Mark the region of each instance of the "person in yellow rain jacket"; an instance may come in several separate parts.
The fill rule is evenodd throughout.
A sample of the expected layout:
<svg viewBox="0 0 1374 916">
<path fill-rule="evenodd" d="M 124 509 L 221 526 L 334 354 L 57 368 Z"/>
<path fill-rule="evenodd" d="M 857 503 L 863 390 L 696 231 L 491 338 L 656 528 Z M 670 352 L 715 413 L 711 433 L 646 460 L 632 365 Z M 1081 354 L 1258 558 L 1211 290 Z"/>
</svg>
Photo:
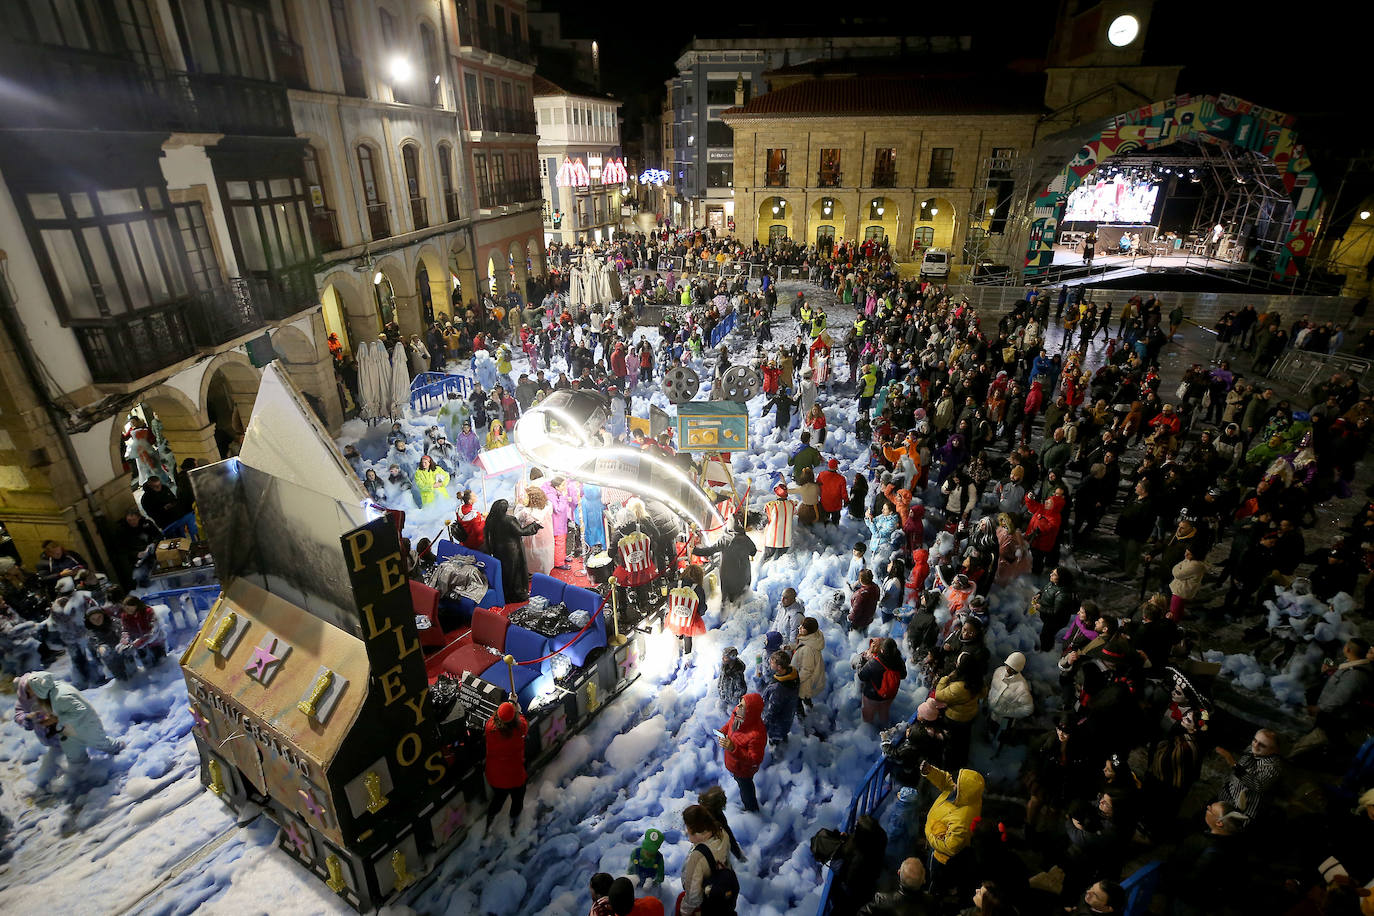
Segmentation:
<svg viewBox="0 0 1374 916">
<path fill-rule="evenodd" d="M 957 784 L 950 774 L 923 761 L 919 770 L 941 793 L 928 812 L 925 823 L 924 835 L 930 851 L 927 892 L 935 896 L 950 888 L 959 879 L 954 861 L 970 844 L 972 836 L 971 823 L 980 816 L 985 782 L 982 774 L 970 769 L 962 769 L 958 771 Z"/>
<path fill-rule="evenodd" d="M 435 463 L 432 457 L 427 454 L 422 456 L 414 476 L 416 488 L 419 494 L 421 507 L 428 505 L 433 502 L 437 495 L 442 494 L 447 495 L 446 488 L 450 478 L 446 471 Z"/>
</svg>

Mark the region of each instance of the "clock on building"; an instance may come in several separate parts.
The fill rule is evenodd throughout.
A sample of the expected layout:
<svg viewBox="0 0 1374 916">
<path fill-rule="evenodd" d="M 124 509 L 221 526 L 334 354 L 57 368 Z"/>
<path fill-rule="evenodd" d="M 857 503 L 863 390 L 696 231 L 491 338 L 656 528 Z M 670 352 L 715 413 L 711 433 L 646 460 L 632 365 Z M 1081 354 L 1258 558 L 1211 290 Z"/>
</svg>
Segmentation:
<svg viewBox="0 0 1374 916">
<path fill-rule="evenodd" d="M 1138 36 L 1140 29 L 1140 23 L 1136 16 L 1129 14 L 1122 14 L 1112 20 L 1107 29 L 1107 38 L 1114 47 L 1125 47 L 1131 44 Z"/>
</svg>

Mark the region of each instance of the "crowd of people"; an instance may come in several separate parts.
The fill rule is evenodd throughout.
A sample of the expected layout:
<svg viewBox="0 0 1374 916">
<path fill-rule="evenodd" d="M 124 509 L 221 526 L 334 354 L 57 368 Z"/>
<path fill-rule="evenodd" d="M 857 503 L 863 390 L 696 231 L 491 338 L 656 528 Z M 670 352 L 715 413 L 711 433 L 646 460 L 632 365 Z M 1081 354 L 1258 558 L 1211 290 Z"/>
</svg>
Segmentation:
<svg viewBox="0 0 1374 916">
<path fill-rule="evenodd" d="M 767 813 L 754 777 L 793 741 L 827 741 L 845 717 L 868 724 L 898 788 L 888 812 L 811 849 L 835 868 L 835 913 L 1121 913 L 1127 863 L 1162 858 L 1161 892 L 1174 912 L 1359 913 L 1358 889 L 1374 877 L 1374 779 L 1367 749 L 1339 779 L 1374 723 L 1374 652 L 1348 621 L 1313 634 L 1331 657 L 1309 677 L 1305 729 L 1289 734 L 1260 727 L 1243 747 L 1227 748 L 1243 725 L 1218 709 L 1215 672 L 1202 656 L 1232 622 L 1251 640 L 1270 636 L 1274 602 L 1292 594 L 1368 607 L 1374 502 L 1365 502 L 1329 544 L 1312 531 L 1324 503 L 1351 495 L 1374 429 L 1374 396 L 1339 374 L 1293 401 L 1262 378 L 1288 346 L 1332 347 L 1339 329 L 1247 310 L 1220 320 L 1213 357 L 1166 384 L 1161 362 L 1184 322 L 1183 310 L 1154 298 L 1090 302 L 1080 291 L 1036 290 L 994 321 L 930 283 L 902 279 L 881 243 L 758 246 L 699 232 L 632 236 L 594 251 L 628 273 L 619 309 L 571 307 L 562 288 L 562 250 L 524 301 L 485 301 L 435 317 L 425 340 L 411 339 L 416 371 L 471 368 L 479 351 L 492 355 L 498 383 L 450 397 L 421 438 L 393 425 L 382 462 L 345 450 L 373 500 L 397 507 L 454 500 L 453 538 L 501 559 L 508 602 L 527 597 L 530 573 L 567 569 L 571 557 L 608 549 L 631 589 L 663 584 L 662 612 L 686 666 L 711 596 L 699 560 L 715 557 L 721 604 L 734 607 L 807 530 L 855 535 L 841 590 L 809 610 L 792 587 L 782 591 L 752 672 L 736 646 L 724 649 L 715 686 L 722 722 L 713 734 L 742 811 Z M 713 362 L 718 382 L 734 364 L 753 362 L 774 421 L 770 442 L 788 445 L 787 466 L 746 503 L 736 491 L 717 491 L 727 529 L 708 547 L 650 501 L 606 506 L 598 487 L 531 471 L 529 486 L 481 511 L 472 492 L 448 492 L 479 451 L 509 444 L 509 427 L 550 392 L 570 387 L 601 392 L 611 407 L 605 437 L 656 451 L 701 476 L 705 462 L 630 425 L 632 399 L 673 366 Z M 101 629 L 117 627 L 142 664 L 157 664 L 159 645 L 138 635 L 139 601 L 98 592 L 80 560 L 56 548 L 32 580 L 8 570 L 1 586 L 6 670 L 23 675 L 23 621 L 48 620 L 46 647 L 68 653 L 80 688 L 117 672 Z M 681 814 L 688 844 L 678 914 L 734 913 L 739 886 L 731 863 L 747 860 L 726 819 L 727 792 L 715 786 Z M 509 798 L 512 832 L 523 807 L 525 719 L 512 697 L 487 723 L 488 828 Z M 592 877 L 593 913 L 659 913 L 663 905 L 636 888 L 663 880 L 659 833 L 634 853 L 631 878 Z M 744 274 L 699 269 L 705 261 L 801 266 L 826 292 L 787 294 L 788 317 L 775 316 L 779 284 L 767 269 L 755 289 Z M 1335 774 L 1320 802 L 1296 806 L 1281 793 L 1286 773 L 1299 764 Z M 639 336 L 636 320 L 661 287 L 672 291 L 655 345 Z M 997 786 L 1018 805 L 989 801 L 990 761 L 1024 755 L 1014 783 Z M 838 708 L 832 662 L 849 660 L 859 701 L 851 711 Z M 755 350 L 709 346 L 716 325 L 733 314 Z M 23 681 L 44 722 L 58 711 L 50 683 Z M 834 423 L 852 427 L 862 458 L 826 442 Z M 911 720 L 892 724 L 893 705 L 919 691 Z M 76 719 L 82 747 L 118 750 Z M 821 625 L 828 617 L 846 637 L 828 644 Z M 1291 644 L 1267 663 L 1277 674 L 1291 655 Z M 1211 759 L 1225 764 L 1219 781 L 1203 776 Z M 420 541 L 410 556 L 422 565 L 430 545 Z M 515 374 L 514 350 L 530 364 Z"/>
</svg>

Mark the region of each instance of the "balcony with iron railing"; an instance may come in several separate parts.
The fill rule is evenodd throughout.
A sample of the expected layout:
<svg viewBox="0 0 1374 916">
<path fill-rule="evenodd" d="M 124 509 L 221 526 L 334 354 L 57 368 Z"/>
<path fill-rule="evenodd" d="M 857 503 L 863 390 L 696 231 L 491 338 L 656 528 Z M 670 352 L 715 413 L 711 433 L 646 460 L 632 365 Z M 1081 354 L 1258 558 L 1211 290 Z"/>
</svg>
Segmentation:
<svg viewBox="0 0 1374 916">
<path fill-rule="evenodd" d="M 787 187 L 787 174 L 786 170 L 768 170 L 765 176 L 765 186 L 770 187 Z"/>
<path fill-rule="evenodd" d="M 367 98 L 367 91 L 362 62 L 359 58 L 349 55 L 340 54 L 339 57 L 345 95 L 357 98 Z"/>
<path fill-rule="evenodd" d="M 509 59 L 525 63 L 533 63 L 533 58 L 529 43 L 517 35 L 511 35 L 486 23 L 477 22 L 465 9 L 460 8 L 459 25 L 459 46 L 478 49 L 503 56 Z"/>
<path fill-rule="evenodd" d="M 527 134 L 537 134 L 537 121 L 535 111 L 501 107 L 484 107 L 480 116 L 481 129 L 488 131 Z"/>
<path fill-rule="evenodd" d="M 112 384 L 133 382 L 195 356 L 199 350 L 214 349 L 261 328 L 265 321 L 256 304 L 263 298 L 251 292 L 251 281 L 233 277 L 227 286 L 212 288 L 153 308 L 91 320 L 76 320 L 71 323 L 95 384 Z"/>
<path fill-rule="evenodd" d="M 246 280 L 253 302 L 263 319 L 270 321 L 278 321 L 289 318 L 318 303 L 319 299 L 314 280 L 313 265 L 305 264 L 269 271 L 253 272 Z"/>
<path fill-rule="evenodd" d="M 897 178 L 895 169 L 889 170 L 881 170 L 875 169 L 872 175 L 872 187 L 879 188 L 891 188 L 896 187 L 896 182 Z"/>
<path fill-rule="evenodd" d="M 504 206 L 542 199 L 542 189 L 537 179 L 515 179 L 502 182 L 478 185 L 478 203 L 481 208 L 488 209 L 499 206 Z"/>
<path fill-rule="evenodd" d="M 370 238 L 376 240 L 387 238 L 391 236 L 388 206 L 384 203 L 368 204 L 367 209 Z"/>
<path fill-rule="evenodd" d="M 456 221 L 461 218 L 460 211 L 459 200 L 457 192 L 452 190 L 444 192 L 444 199 L 446 219 L 450 222 Z"/>
<path fill-rule="evenodd" d="M 282 35 L 278 35 L 273 39 L 272 50 L 274 67 L 279 80 L 291 89 L 308 90 L 309 86 L 302 48 L 299 44 Z"/>
<path fill-rule="evenodd" d="M 828 188 L 834 188 L 841 187 L 842 183 L 842 173 L 837 170 L 823 170 L 818 172 L 817 181 L 817 187 Z"/>
<path fill-rule="evenodd" d="M 337 221 L 337 214 L 332 209 L 322 208 L 313 208 L 310 215 L 311 227 L 318 249 L 322 252 L 336 251 L 343 247 Z"/>
<path fill-rule="evenodd" d="M 192 73 L 154 67 L 110 55 L 70 48 L 14 43 L 0 49 L 0 79 L 29 90 L 0 93 L 0 122 L 11 128 L 69 128 L 85 130 L 159 130 L 246 135 L 289 136 L 295 135 L 284 85 L 222 74 Z"/>
<path fill-rule="evenodd" d="M 955 186 L 954 181 L 954 173 L 951 171 L 931 171 L 928 175 L 928 180 L 927 187 L 932 188 L 951 188 Z"/>
<path fill-rule="evenodd" d="M 409 201 L 412 218 L 412 229 L 417 230 L 428 228 L 429 223 L 427 213 L 427 199 L 423 197 L 411 197 Z"/>
</svg>

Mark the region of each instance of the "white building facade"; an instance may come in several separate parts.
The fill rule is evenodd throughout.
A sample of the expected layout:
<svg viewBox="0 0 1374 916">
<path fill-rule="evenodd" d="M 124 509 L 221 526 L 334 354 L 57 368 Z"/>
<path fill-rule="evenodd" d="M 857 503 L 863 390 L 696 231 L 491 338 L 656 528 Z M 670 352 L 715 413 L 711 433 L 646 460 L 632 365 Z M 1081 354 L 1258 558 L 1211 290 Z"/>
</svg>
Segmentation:
<svg viewBox="0 0 1374 916">
<path fill-rule="evenodd" d="M 597 242 L 615 237 L 621 225 L 621 204 L 629 180 L 620 143 L 619 102 L 612 99 L 570 92 L 541 77 L 536 77 L 534 100 L 539 132 L 539 155 L 545 242 L 570 244 L 579 240 Z"/>
</svg>

